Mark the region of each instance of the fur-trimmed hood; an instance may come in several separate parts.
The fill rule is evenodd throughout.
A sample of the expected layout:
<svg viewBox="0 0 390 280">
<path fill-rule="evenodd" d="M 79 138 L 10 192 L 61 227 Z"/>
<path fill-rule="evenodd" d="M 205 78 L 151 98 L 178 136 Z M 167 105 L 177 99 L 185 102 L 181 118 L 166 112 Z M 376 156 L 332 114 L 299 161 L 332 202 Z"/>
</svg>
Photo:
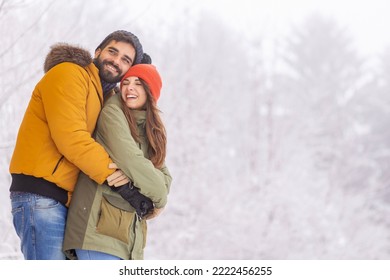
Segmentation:
<svg viewBox="0 0 390 280">
<path fill-rule="evenodd" d="M 50 47 L 52 48 L 46 57 L 44 64 L 44 71 L 45 73 L 58 64 L 65 62 L 70 62 L 75 63 L 83 67 L 85 67 L 92 63 L 92 57 L 90 52 L 80 47 L 71 45 L 66 43 L 58 43 Z"/>
</svg>

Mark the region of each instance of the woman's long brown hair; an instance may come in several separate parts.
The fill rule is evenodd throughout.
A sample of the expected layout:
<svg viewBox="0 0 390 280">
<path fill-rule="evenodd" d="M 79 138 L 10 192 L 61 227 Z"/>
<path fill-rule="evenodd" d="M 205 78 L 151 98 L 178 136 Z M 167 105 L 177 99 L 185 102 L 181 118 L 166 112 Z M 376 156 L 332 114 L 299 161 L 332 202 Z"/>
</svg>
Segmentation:
<svg viewBox="0 0 390 280">
<path fill-rule="evenodd" d="M 146 115 L 146 122 L 145 127 L 146 131 L 146 135 L 148 143 L 148 154 L 151 161 L 156 168 L 161 168 L 164 163 L 166 155 L 166 151 L 167 139 L 165 127 L 161 119 L 160 115 L 160 111 L 157 107 L 156 103 L 151 93 L 148 85 L 141 79 L 139 79 L 144 87 L 147 94 L 147 100 L 145 105 Z M 122 109 L 128 122 L 131 133 L 136 142 L 140 143 L 139 135 L 138 134 L 136 121 L 132 113 L 132 109 L 128 108 L 121 97 Z"/>
</svg>

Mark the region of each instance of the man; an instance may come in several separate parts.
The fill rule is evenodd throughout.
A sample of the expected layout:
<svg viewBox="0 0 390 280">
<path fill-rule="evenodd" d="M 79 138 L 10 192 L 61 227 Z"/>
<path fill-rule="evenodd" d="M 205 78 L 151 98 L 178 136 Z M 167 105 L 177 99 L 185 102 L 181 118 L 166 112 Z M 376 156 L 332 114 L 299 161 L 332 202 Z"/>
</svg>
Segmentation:
<svg viewBox="0 0 390 280">
<path fill-rule="evenodd" d="M 13 218 L 15 229 L 21 240 L 21 249 L 25 259 L 65 259 L 62 249 L 64 231 L 69 203 L 80 170 L 101 185 L 106 180 L 110 186 L 121 186 L 130 180 L 116 167 L 105 150 L 91 136 L 95 128 L 98 116 L 103 105 L 104 96 L 110 93 L 131 66 L 140 63 L 144 56 L 142 46 L 136 36 L 127 31 L 119 30 L 108 35 L 96 49 L 93 62 L 88 51 L 65 44 L 55 45 L 46 58 L 44 69 L 46 73 L 36 86 L 20 127 L 9 169 L 12 177 L 12 182 L 10 187 Z"/>
</svg>

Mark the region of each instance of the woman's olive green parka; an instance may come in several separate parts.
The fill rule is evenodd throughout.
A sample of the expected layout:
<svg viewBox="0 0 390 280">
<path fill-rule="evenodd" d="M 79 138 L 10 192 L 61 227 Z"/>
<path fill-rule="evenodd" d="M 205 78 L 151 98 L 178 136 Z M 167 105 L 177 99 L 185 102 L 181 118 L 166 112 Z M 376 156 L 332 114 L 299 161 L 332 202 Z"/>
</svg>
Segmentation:
<svg viewBox="0 0 390 280">
<path fill-rule="evenodd" d="M 69 208 L 64 243 L 64 250 L 69 258 L 74 258 L 73 249 L 94 250 L 114 255 L 124 259 L 143 259 L 143 252 L 146 240 L 147 225 L 145 220 L 138 220 L 134 208 L 109 186 L 102 184 L 98 184 L 81 172 Z M 167 197 L 172 179 L 170 174 L 165 164 L 162 169 L 157 169 L 148 158 L 145 131 L 146 112 L 134 110 L 141 142 L 138 144 L 132 137 L 126 118 L 121 108 L 120 93 L 108 99 L 98 119 L 96 135 L 96 141 L 102 144 L 112 159 L 123 172 L 129 177 L 140 192 L 151 199 L 154 203 L 156 208 L 163 208 L 167 202 Z"/>
</svg>

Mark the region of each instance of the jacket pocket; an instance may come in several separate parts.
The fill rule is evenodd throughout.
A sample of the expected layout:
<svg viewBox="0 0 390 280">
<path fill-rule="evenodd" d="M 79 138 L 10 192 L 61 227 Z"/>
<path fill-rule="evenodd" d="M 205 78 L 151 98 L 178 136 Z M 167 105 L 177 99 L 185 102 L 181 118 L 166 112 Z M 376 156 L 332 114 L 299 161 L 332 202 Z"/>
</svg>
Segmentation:
<svg viewBox="0 0 390 280">
<path fill-rule="evenodd" d="M 64 158 L 64 156 L 61 156 L 57 163 L 56 164 L 52 172 L 52 175 L 56 172 L 60 164 Z"/>
<path fill-rule="evenodd" d="M 96 229 L 98 233 L 112 237 L 121 241 L 128 244 L 129 243 L 130 227 L 133 221 L 135 215 L 134 212 L 130 212 L 126 209 L 121 209 L 122 207 L 112 204 L 112 201 L 115 201 L 114 197 L 108 196 L 110 195 L 103 194 L 101 205 L 101 211 L 100 216 L 98 220 Z M 122 205 L 125 206 L 125 204 Z"/>
</svg>

